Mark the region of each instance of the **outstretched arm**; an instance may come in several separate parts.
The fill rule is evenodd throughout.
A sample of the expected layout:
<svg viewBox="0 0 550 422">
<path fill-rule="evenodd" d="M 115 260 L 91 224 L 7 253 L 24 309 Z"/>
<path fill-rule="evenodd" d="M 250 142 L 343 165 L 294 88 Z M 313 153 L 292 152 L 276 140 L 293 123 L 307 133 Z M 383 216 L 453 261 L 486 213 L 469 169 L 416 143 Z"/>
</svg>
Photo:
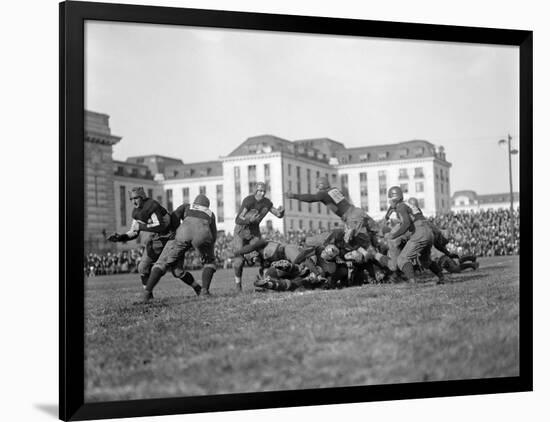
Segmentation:
<svg viewBox="0 0 550 422">
<path fill-rule="evenodd" d="M 277 217 L 280 218 L 284 217 L 285 210 L 283 206 L 281 206 L 277 208 L 273 207 L 268 211 L 270 212 Z"/>
<path fill-rule="evenodd" d="M 140 230 L 140 226 L 138 221 L 137 220 L 133 220 L 129 231 L 123 234 L 114 233 L 110 235 L 107 239 L 112 242 L 124 242 L 132 240 L 138 237 Z"/>
<path fill-rule="evenodd" d="M 286 192 L 286 197 L 290 199 L 295 199 L 304 202 L 322 202 L 323 196 L 321 192 L 320 192 L 313 194 L 298 194 L 290 192 Z"/>
</svg>

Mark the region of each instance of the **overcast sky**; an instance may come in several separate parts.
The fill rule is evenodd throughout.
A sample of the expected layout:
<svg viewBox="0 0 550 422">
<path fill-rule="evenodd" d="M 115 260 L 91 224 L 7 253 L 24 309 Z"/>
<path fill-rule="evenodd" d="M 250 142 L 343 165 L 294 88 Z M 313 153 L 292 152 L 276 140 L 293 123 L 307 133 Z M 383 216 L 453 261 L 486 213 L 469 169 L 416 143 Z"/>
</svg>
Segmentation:
<svg viewBox="0 0 550 422">
<path fill-rule="evenodd" d="M 123 160 L 132 155 L 159 154 L 180 158 L 185 162 L 213 160 L 228 154 L 249 136 L 272 134 L 289 140 L 328 137 L 352 147 L 401 142 L 413 139 L 423 139 L 446 148 L 447 158 L 451 163 L 451 191 L 472 189 L 480 193 L 496 193 L 509 191 L 507 150 L 498 146 L 498 141 L 510 133 L 517 148 L 519 144 L 519 51 L 516 47 L 389 40 L 385 39 L 211 29 L 123 23 L 89 22 L 86 26 L 86 82 L 85 109 L 109 114 L 112 133 L 124 138 L 114 149 L 114 159 Z M 518 190 L 518 156 L 514 160 L 514 189 Z"/>
</svg>

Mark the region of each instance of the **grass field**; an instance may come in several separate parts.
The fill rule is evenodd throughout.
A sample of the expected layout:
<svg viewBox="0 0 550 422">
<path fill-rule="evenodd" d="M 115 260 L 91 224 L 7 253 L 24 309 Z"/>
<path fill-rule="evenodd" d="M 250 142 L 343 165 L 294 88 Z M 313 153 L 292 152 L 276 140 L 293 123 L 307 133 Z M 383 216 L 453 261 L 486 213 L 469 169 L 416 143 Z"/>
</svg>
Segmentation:
<svg viewBox="0 0 550 422">
<path fill-rule="evenodd" d="M 252 281 L 257 269 L 245 269 L 245 291 L 240 296 L 234 293 L 232 271 L 224 270 L 216 272 L 211 291 L 215 296 L 210 298 L 196 297 L 191 288 L 170 276 L 162 280 L 155 291 L 155 301 L 146 305 L 132 304 L 140 297 L 141 285 L 136 274 L 91 278 L 86 281 L 85 366 L 85 401 L 100 401 L 359 385 L 508 376 L 519 375 L 519 257 L 496 257 L 480 260 L 480 270 L 452 276 L 448 285 L 435 285 L 433 278 L 419 285 L 369 285 L 338 290 L 293 292 L 254 292 Z"/>
</svg>

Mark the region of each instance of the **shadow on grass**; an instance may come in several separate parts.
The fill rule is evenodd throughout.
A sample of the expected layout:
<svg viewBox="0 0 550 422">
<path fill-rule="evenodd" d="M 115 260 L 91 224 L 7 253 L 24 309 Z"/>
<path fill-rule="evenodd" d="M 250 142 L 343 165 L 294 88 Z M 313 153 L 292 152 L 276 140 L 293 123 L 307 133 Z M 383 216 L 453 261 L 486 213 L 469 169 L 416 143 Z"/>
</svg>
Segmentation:
<svg viewBox="0 0 550 422">
<path fill-rule="evenodd" d="M 53 417 L 53 418 L 57 419 L 59 414 L 59 408 L 57 404 L 35 404 L 34 406 L 41 411 Z"/>
</svg>

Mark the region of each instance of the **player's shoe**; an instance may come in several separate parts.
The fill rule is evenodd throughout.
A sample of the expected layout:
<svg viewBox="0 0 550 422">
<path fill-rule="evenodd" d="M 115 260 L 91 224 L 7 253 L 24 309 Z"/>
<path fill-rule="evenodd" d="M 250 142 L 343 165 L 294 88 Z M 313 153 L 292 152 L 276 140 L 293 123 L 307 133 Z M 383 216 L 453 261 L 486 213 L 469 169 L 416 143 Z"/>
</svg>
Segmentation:
<svg viewBox="0 0 550 422">
<path fill-rule="evenodd" d="M 266 288 L 271 288 L 273 287 L 273 283 L 270 277 L 269 276 L 267 277 L 259 277 L 254 281 L 254 285 L 255 287 Z"/>
<path fill-rule="evenodd" d="M 446 281 L 442 273 L 439 277 L 438 275 L 438 279 L 436 283 L 437 285 L 441 285 L 446 283 Z"/>
<path fill-rule="evenodd" d="M 152 292 L 148 290 L 144 290 L 144 291 L 142 294 L 142 303 L 148 303 L 154 298 Z"/>
<path fill-rule="evenodd" d="M 192 286 L 192 287 L 195 292 L 197 296 L 203 295 L 208 291 L 203 290 L 201 286 L 199 285 L 195 286 Z"/>
<path fill-rule="evenodd" d="M 475 261 L 474 262 L 474 270 L 478 270 L 480 265 L 479 262 Z"/>
</svg>

